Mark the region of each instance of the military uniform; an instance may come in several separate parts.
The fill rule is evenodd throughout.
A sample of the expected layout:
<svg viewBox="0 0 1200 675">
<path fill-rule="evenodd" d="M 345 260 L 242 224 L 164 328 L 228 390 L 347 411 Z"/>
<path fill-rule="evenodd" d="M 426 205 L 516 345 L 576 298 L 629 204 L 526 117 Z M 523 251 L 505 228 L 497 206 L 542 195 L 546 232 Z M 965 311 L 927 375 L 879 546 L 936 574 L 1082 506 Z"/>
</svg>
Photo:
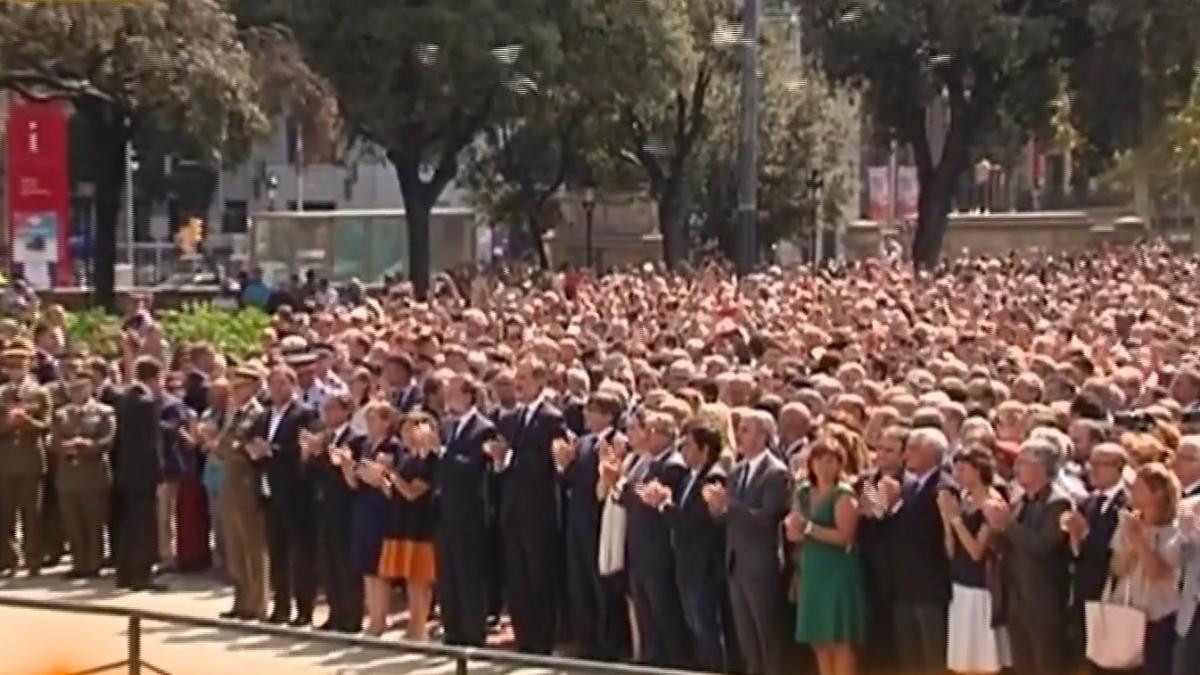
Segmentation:
<svg viewBox="0 0 1200 675">
<path fill-rule="evenodd" d="M 62 517 L 62 509 L 58 502 L 59 496 L 57 475 L 59 462 L 58 454 L 50 450 L 46 458 L 46 472 L 42 481 L 42 513 L 41 548 L 44 562 L 48 565 L 56 564 L 61 558 L 66 548 L 67 537 Z M 54 410 L 57 411 L 69 403 L 68 383 L 72 376 L 64 375 L 61 379 L 44 385 L 49 393 Z"/>
<path fill-rule="evenodd" d="M 226 565 L 235 585 L 234 607 L 227 615 L 245 619 L 260 619 L 266 616 L 267 596 L 267 546 L 265 517 L 260 489 L 261 481 L 259 470 L 246 451 L 246 444 L 253 438 L 253 431 L 264 409 L 255 399 L 250 399 L 242 408 L 230 416 L 216 441 L 214 452 L 222 462 L 222 482 L 219 495 L 219 512 L 225 537 L 225 551 Z"/>
<path fill-rule="evenodd" d="M 54 438 L 55 455 L 58 463 L 56 481 L 62 521 L 71 550 L 74 576 L 91 576 L 97 574 L 104 558 L 103 533 L 108 513 L 111 472 L 108 455 L 115 433 L 115 411 L 110 407 L 90 398 L 82 404 L 69 403 L 55 413 Z"/>
<path fill-rule="evenodd" d="M 53 408 L 50 396 L 46 389 L 29 377 L 19 382 L 11 382 L 0 387 L 0 568 L 15 567 L 16 551 L 14 538 L 18 516 L 22 527 L 22 548 L 24 565 L 34 574 L 39 573 L 42 565 L 41 530 L 41 483 L 46 470 L 46 437 L 51 425 Z M 27 419 L 19 420 L 10 417 L 17 408 L 24 408 Z"/>
</svg>

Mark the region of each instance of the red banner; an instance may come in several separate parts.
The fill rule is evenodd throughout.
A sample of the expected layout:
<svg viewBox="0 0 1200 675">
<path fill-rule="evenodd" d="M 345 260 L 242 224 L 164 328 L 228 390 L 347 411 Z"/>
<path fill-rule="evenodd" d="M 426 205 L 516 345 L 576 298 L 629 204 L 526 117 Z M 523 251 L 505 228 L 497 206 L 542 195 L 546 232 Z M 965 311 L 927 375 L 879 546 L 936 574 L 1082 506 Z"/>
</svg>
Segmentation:
<svg viewBox="0 0 1200 675">
<path fill-rule="evenodd" d="M 27 280 L 34 286 L 70 285 L 72 281 L 69 240 L 68 117 L 65 103 L 60 101 L 40 102 L 28 100 L 14 94 L 9 96 L 7 127 L 7 211 L 11 262 L 22 269 Z"/>
</svg>

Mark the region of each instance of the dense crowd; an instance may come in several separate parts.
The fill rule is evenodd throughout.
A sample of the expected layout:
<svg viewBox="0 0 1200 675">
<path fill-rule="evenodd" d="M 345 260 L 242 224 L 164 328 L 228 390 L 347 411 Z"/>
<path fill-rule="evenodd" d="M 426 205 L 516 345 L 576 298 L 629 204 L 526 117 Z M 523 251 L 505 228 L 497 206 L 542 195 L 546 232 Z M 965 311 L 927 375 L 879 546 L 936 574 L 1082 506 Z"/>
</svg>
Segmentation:
<svg viewBox="0 0 1200 675">
<path fill-rule="evenodd" d="M 36 573 L 70 551 L 71 577 L 94 577 L 111 561 L 119 588 L 163 590 L 154 572 L 221 570 L 235 589 L 227 619 L 310 625 L 321 602 L 325 630 L 384 635 L 394 602 L 405 604 L 407 638 L 478 646 L 509 620 L 517 650 L 713 671 L 776 675 L 814 664 L 821 674 L 942 672 L 1047 675 L 1119 667 L 1156 675 L 1200 674 L 1200 401 L 1200 260 L 1146 245 L 1066 256 L 961 258 L 928 275 L 879 259 L 818 270 L 773 268 L 738 280 L 716 265 L 678 276 L 646 268 L 595 276 L 578 271 L 527 277 L 443 278 L 427 302 L 395 283 L 381 295 L 291 292 L 262 336 L 260 352 L 235 362 L 216 344 L 168 344 L 146 298 L 130 298 L 119 359 L 112 362 L 66 340 L 61 307 L 0 322 L 5 381 L 0 397 L 0 569 Z M 1131 653 L 1118 638 L 1141 630 Z"/>
</svg>

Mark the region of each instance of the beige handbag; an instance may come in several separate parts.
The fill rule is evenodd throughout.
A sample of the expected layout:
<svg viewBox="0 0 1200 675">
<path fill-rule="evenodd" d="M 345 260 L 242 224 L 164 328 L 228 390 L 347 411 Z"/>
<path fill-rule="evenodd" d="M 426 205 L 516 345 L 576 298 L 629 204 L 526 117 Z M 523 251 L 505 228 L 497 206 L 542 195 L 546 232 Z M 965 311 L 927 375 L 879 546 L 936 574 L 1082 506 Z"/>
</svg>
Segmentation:
<svg viewBox="0 0 1200 675">
<path fill-rule="evenodd" d="M 1112 579 L 1099 601 L 1087 601 L 1085 608 L 1086 616 L 1086 658 L 1100 668 L 1125 670 L 1142 666 L 1145 633 L 1147 620 L 1144 612 L 1130 606 L 1130 583 L 1125 583 L 1124 602 L 1115 602 L 1112 597 L 1116 581 Z"/>
</svg>

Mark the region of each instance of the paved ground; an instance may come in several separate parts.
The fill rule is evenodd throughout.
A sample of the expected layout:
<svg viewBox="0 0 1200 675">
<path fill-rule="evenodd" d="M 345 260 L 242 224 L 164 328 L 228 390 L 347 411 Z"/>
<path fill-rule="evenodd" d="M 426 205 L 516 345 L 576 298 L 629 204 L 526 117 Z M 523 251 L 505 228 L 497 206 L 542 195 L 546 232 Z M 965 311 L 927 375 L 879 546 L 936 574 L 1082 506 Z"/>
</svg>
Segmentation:
<svg viewBox="0 0 1200 675">
<path fill-rule="evenodd" d="M 317 673 L 398 673 L 416 675 L 454 674 L 454 664 L 446 660 L 357 648 L 345 649 L 319 642 L 247 635 L 230 631 L 148 623 L 144 625 L 143 659 L 174 675 Z M 73 672 L 125 659 L 125 623 L 123 619 L 0 607 L 0 675 L 35 675 Z M 161 594 L 116 591 L 110 578 L 86 582 L 68 581 L 58 574 L 48 574 L 37 579 L 17 578 L 0 582 L 0 595 L 39 599 L 60 599 L 212 618 L 230 605 L 229 590 L 214 581 L 200 577 L 164 577 L 172 591 Z M 519 673 L 526 675 L 550 672 L 538 669 L 504 669 L 483 663 L 471 664 L 470 673 Z"/>
</svg>

